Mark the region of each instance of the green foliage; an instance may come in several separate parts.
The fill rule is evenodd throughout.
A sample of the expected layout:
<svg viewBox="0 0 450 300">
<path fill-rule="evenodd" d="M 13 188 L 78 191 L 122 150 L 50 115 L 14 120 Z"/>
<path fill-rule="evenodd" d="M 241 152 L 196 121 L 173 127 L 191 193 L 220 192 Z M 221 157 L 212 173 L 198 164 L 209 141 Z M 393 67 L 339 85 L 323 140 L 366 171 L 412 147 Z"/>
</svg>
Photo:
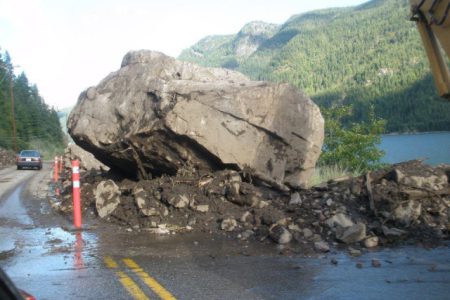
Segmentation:
<svg viewBox="0 0 450 300">
<path fill-rule="evenodd" d="M 368 108 L 373 104 L 376 116 L 387 120 L 386 131 L 391 132 L 450 130 L 450 104 L 441 100 L 438 96 L 429 69 L 427 58 L 414 23 L 408 20 L 409 12 L 408 0 L 373 0 L 359 6 L 347 8 L 338 8 L 315 11 L 293 16 L 264 41 L 256 51 L 247 57 L 238 56 L 232 47 L 237 35 L 220 39 L 220 43 L 212 44 L 205 40 L 190 49 L 206 49 L 196 56 L 181 55 L 180 59 L 192 61 L 207 66 L 226 66 L 237 70 L 256 80 L 266 80 L 280 82 L 288 82 L 303 90 L 312 97 L 315 102 L 326 108 L 334 104 L 353 105 L 353 114 L 344 120 L 346 124 L 369 121 Z"/>
<path fill-rule="evenodd" d="M 308 183 L 309 186 L 315 186 L 321 183 L 326 182 L 333 179 L 349 176 L 357 177 L 363 174 L 360 170 L 350 171 L 339 165 L 325 165 L 321 166 L 315 167 L 315 171 Z"/>
<path fill-rule="evenodd" d="M 380 160 L 384 153 L 375 146 L 380 143 L 381 137 L 385 127 L 385 121 L 375 118 L 373 106 L 369 108 L 368 117 L 368 121 L 363 123 L 353 123 L 345 125 L 344 119 L 352 115 L 352 106 L 337 106 L 335 105 L 329 108 L 323 108 L 322 111 L 325 121 L 325 140 L 322 153 L 319 159 L 319 165 L 338 166 L 343 169 L 355 172 L 373 169 L 380 166 Z"/>
<path fill-rule="evenodd" d="M 0 53 L 0 147 L 10 149 L 14 149 L 13 118 L 13 111 L 16 125 L 16 141 L 18 150 L 28 148 L 35 148 L 45 153 L 54 153 L 57 148 L 60 152 L 64 147 L 63 136 L 57 113 L 53 108 L 49 108 L 39 94 L 37 86 L 29 83 L 25 74 L 23 73 L 18 76 L 14 76 L 14 69 L 9 55 L 6 51 L 4 54 Z M 14 103 L 13 109 L 11 109 L 11 95 L 10 88 L 11 82 L 13 87 Z"/>
</svg>

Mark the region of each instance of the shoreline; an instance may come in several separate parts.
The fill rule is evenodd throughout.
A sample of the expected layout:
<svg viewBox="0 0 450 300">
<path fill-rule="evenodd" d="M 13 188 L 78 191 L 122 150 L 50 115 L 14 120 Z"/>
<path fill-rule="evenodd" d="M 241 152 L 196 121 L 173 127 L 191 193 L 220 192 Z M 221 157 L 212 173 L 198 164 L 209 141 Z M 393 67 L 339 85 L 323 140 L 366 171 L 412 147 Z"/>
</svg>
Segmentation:
<svg viewBox="0 0 450 300">
<path fill-rule="evenodd" d="M 382 138 L 384 136 L 391 136 L 408 135 L 419 135 L 436 134 L 450 134 L 450 131 L 428 131 L 426 132 L 396 132 L 381 134 Z"/>
</svg>

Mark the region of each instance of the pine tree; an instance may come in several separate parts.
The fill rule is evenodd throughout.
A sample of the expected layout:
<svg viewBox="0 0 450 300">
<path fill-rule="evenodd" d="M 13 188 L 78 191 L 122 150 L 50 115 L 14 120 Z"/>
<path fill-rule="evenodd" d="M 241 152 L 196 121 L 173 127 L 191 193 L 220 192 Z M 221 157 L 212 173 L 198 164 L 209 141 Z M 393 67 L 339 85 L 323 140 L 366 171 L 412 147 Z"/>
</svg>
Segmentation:
<svg viewBox="0 0 450 300">
<path fill-rule="evenodd" d="M 25 73 L 22 73 L 16 77 L 14 74 L 14 70 L 11 58 L 8 52 L 0 53 L 0 147 L 10 149 L 14 149 L 14 135 L 12 121 L 14 116 L 16 127 L 16 142 L 18 149 L 31 148 L 37 148 L 45 153 L 49 153 L 62 150 L 63 144 L 63 135 L 57 114 L 53 108 L 49 108 L 42 98 L 39 94 L 37 86 L 30 84 Z M 11 109 L 11 99 L 10 86 L 11 82 L 13 86 L 14 104 L 14 110 Z"/>
</svg>

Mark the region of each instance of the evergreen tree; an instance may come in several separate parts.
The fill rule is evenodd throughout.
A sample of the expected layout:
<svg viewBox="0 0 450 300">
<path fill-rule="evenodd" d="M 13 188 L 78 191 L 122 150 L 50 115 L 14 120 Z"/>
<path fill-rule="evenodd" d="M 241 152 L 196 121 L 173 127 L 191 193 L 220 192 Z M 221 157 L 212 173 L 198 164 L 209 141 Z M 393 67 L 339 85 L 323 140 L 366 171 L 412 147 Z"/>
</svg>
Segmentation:
<svg viewBox="0 0 450 300">
<path fill-rule="evenodd" d="M 0 147 L 10 149 L 14 149 L 14 136 L 12 120 L 15 119 L 16 131 L 16 143 L 18 150 L 28 148 L 36 148 L 47 154 L 52 154 L 56 151 L 61 151 L 64 145 L 63 140 L 63 135 L 57 114 L 53 108 L 49 108 L 42 98 L 39 94 L 37 86 L 30 84 L 26 75 L 22 73 L 16 77 L 9 53 L 5 52 L 0 54 Z M 11 109 L 11 95 L 10 86 L 11 82 L 13 87 L 14 103 L 14 110 Z"/>
</svg>

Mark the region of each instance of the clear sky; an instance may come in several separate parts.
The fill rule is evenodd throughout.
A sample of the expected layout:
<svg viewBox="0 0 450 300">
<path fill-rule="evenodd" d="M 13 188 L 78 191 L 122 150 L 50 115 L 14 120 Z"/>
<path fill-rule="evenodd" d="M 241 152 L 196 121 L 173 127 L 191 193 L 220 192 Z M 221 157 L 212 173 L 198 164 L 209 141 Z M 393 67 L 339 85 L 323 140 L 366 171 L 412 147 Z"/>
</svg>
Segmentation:
<svg viewBox="0 0 450 300">
<path fill-rule="evenodd" d="M 75 104 L 79 95 L 85 88 L 95 85 L 109 73 L 118 69 L 124 55 L 130 50 L 147 49 L 160 51 L 176 58 L 182 50 L 189 47 L 207 35 L 236 33 L 248 22 L 258 20 L 271 23 L 282 24 L 292 15 L 316 9 L 359 5 L 369 0 L 129 0 L 0 0 L 0 46 L 2 51 L 8 50 L 15 65 L 19 65 L 15 72 L 24 70 L 30 82 L 37 85 L 46 103 L 60 109 Z"/>
</svg>

